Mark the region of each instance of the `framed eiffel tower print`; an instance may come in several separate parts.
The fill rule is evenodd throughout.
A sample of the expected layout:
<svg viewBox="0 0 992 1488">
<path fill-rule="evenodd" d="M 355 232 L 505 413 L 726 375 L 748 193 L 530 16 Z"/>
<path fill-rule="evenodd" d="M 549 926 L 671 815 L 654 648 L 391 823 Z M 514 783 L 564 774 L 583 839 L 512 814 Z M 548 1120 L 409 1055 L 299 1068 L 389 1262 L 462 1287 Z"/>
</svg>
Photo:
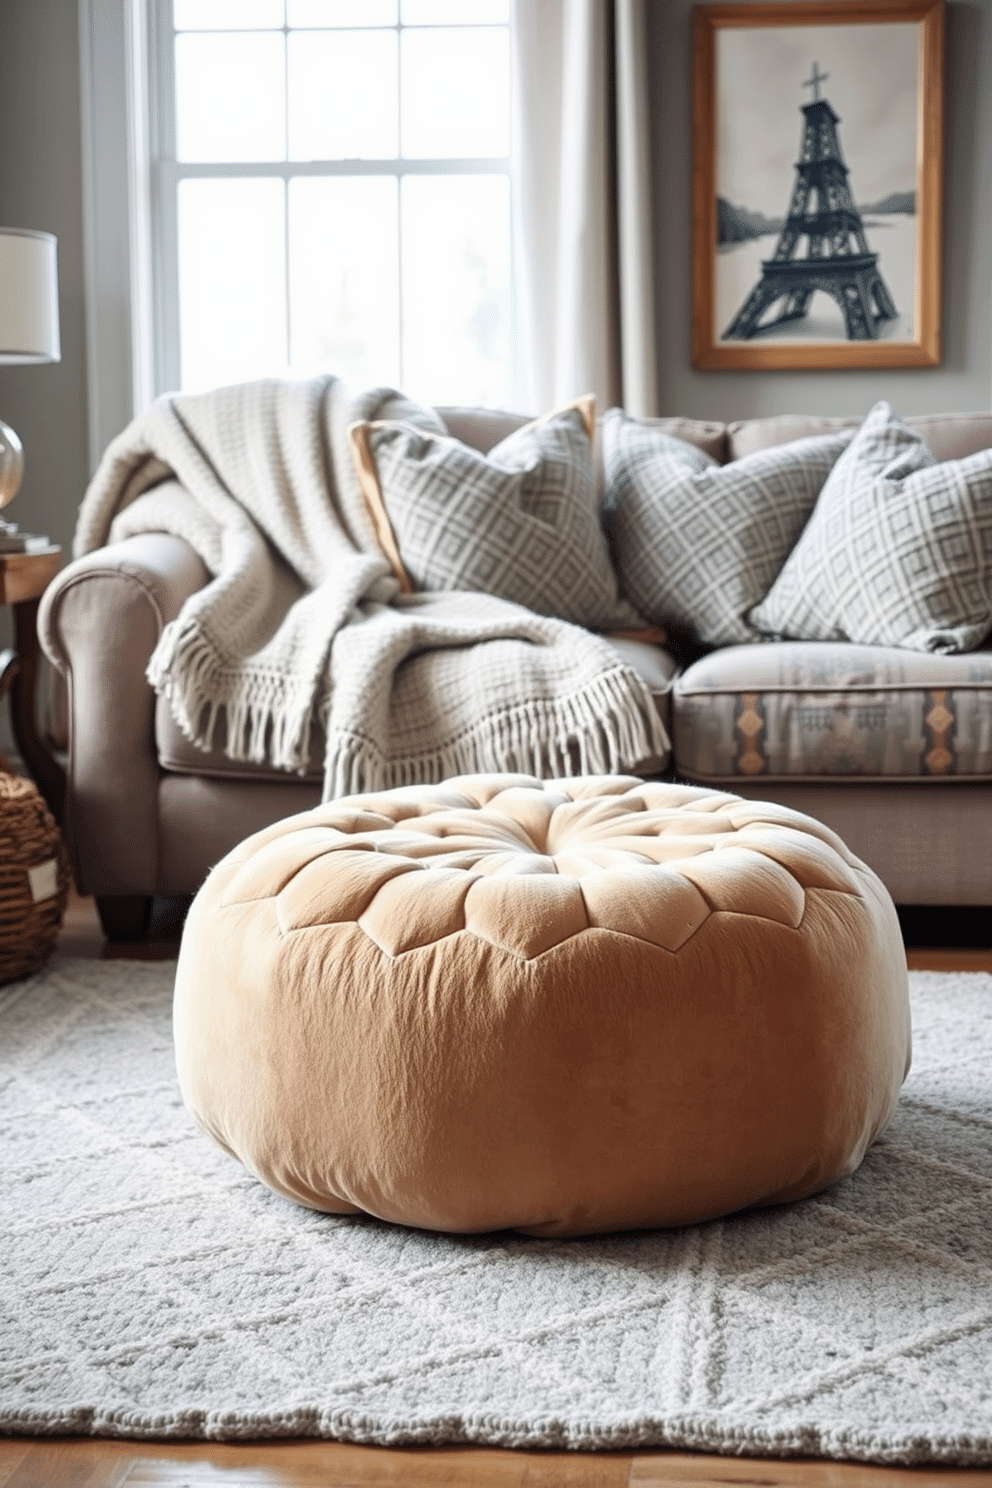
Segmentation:
<svg viewBox="0 0 992 1488">
<path fill-rule="evenodd" d="M 693 364 L 702 369 L 864 368 L 937 365 L 940 357 L 944 0 L 765 0 L 761 3 L 706 4 L 694 8 L 693 109 Z"/>
</svg>

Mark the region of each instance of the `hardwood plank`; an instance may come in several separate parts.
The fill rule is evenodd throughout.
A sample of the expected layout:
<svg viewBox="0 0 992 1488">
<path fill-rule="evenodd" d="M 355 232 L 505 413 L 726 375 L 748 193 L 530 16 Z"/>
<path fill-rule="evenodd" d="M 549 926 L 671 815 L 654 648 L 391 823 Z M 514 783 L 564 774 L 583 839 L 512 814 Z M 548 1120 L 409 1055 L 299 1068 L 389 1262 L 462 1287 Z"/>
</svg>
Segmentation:
<svg viewBox="0 0 992 1488">
<path fill-rule="evenodd" d="M 920 949 L 907 952 L 907 964 L 911 970 L 957 971 L 977 971 L 992 972 L 992 949 Z"/>
<path fill-rule="evenodd" d="M 455 1447 L 390 1449 L 326 1442 L 219 1444 L 142 1443 L 85 1439 L 28 1445 L 9 1488 L 371 1488 L 401 1485 L 405 1488 L 627 1488 L 631 1457 L 626 1454 L 549 1453 Z"/>
<path fill-rule="evenodd" d="M 390 1449 L 335 1443 L 300 1443 L 159 1450 L 154 1457 L 143 1455 L 123 1482 L 130 1488 L 264 1488 L 383 1488 L 393 1484 L 409 1488 L 627 1488 L 630 1457 L 506 1451 L 468 1448 L 426 1449 Z"/>
<path fill-rule="evenodd" d="M 0 1488 L 7 1488 L 12 1476 L 30 1450 L 32 1445 L 29 1440 L 16 1440 L 0 1440 Z"/>
<path fill-rule="evenodd" d="M 484 1449 L 389 1449 L 340 1445 L 321 1448 L 310 1446 L 213 1449 L 210 1459 L 141 1458 L 123 1481 L 126 1488 L 388 1488 L 533 1488 L 627 1488 L 630 1461 L 628 1457 L 565 1456 Z"/>
<path fill-rule="evenodd" d="M 124 1444 L 89 1440 L 81 1443 L 59 1438 L 23 1442 L 26 1450 L 13 1473 L 5 1480 L 0 1476 L 4 1488 L 121 1488 L 131 1464 L 132 1449 L 126 1445 L 123 1451 L 117 1450 Z M 13 1444 L 1 1443 L 2 1448 Z"/>
<path fill-rule="evenodd" d="M 327 1442 L 220 1444 L 139 1443 L 90 1440 L 0 1444 L 0 1488 L 387 1488 L 387 1484 L 415 1488 L 625 1488 L 738 1488 L 930 1488 L 992 1488 L 992 1470 L 893 1468 L 841 1462 L 724 1457 L 701 1454 L 659 1453 L 612 1454 L 533 1452 L 473 1448 L 423 1449 L 388 1449 Z"/>
<path fill-rule="evenodd" d="M 857 1463 L 814 1460 L 746 1458 L 674 1453 L 656 1455 L 638 1454 L 633 1461 L 628 1482 L 634 1488 L 683 1488 L 687 1484 L 702 1488 L 725 1488 L 736 1484 L 743 1488 L 992 1488 L 992 1471 L 947 1468 L 930 1469 L 885 1467 Z"/>
<path fill-rule="evenodd" d="M 175 959 L 178 953 L 179 938 L 152 940 L 134 943 L 112 943 L 105 941 L 93 898 L 79 895 L 71 885 L 58 941 L 58 951 L 64 955 L 89 959 L 130 959 L 148 962 Z"/>
<path fill-rule="evenodd" d="M 93 897 L 79 895 L 74 885 L 70 884 L 70 889 L 59 935 L 57 948 L 60 953 L 68 956 L 99 959 L 105 943 Z"/>
</svg>

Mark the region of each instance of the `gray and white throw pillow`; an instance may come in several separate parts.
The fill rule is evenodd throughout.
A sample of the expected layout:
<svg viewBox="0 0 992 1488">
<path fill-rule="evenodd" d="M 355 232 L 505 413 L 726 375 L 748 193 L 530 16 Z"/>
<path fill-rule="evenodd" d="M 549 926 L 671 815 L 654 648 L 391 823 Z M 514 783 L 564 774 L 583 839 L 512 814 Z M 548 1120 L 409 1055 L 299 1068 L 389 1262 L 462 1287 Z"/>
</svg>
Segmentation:
<svg viewBox="0 0 992 1488">
<path fill-rule="evenodd" d="M 759 638 L 746 616 L 771 586 L 811 513 L 822 485 L 851 437 L 849 433 L 812 437 L 759 451 L 722 467 L 694 446 L 660 432 L 657 427 L 612 409 L 602 422 L 606 520 L 622 591 L 652 623 L 683 629 L 704 643 L 715 645 L 751 642 Z"/>
<path fill-rule="evenodd" d="M 642 624 L 639 617 L 621 598 L 601 521 L 592 454 L 594 407 L 591 397 L 518 429 L 485 454 L 449 436 L 432 435 L 402 422 L 355 423 L 349 431 L 368 506 L 382 545 L 403 588 L 409 591 L 472 590 L 496 595 L 540 613 L 599 630 Z"/>
<path fill-rule="evenodd" d="M 827 480 L 808 525 L 770 592 L 751 614 L 752 623 L 768 634 L 811 640 L 846 640 L 933 652 L 957 652 L 977 647 L 992 629 L 992 449 L 938 464 L 922 437 L 899 419 L 886 402 L 875 405 Z"/>
</svg>

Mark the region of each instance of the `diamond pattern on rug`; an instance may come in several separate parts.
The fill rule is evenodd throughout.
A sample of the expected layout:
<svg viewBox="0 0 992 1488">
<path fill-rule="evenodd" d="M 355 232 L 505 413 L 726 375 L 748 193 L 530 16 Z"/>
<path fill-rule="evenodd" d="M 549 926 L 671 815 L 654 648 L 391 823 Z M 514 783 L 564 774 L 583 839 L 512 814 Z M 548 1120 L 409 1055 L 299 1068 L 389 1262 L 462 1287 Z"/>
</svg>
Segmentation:
<svg viewBox="0 0 992 1488">
<path fill-rule="evenodd" d="M 277 1197 L 191 1127 L 175 1086 L 170 1035 L 171 965 L 56 961 L 43 974 L 0 993 L 0 1141 L 6 1185 L 0 1240 L 6 1286 L 0 1299 L 0 1430 L 226 1438 L 313 1434 L 367 1442 L 455 1442 L 583 1447 L 677 1446 L 738 1453 L 845 1457 L 882 1462 L 992 1463 L 992 1041 L 992 976 L 912 974 L 915 1062 L 894 1120 L 853 1178 L 810 1200 L 695 1227 L 549 1242 L 514 1234 L 447 1236 L 300 1209 Z"/>
</svg>

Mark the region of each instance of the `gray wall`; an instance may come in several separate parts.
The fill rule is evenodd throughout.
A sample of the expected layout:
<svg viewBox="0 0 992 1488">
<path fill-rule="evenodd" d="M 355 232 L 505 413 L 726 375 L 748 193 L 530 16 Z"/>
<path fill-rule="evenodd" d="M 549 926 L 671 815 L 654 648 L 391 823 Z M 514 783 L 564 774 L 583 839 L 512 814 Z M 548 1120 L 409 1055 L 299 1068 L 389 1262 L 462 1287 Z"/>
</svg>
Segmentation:
<svg viewBox="0 0 992 1488">
<path fill-rule="evenodd" d="M 19 433 L 25 449 L 25 474 L 21 491 L 3 514 L 26 530 L 44 532 L 65 546 L 71 541 L 75 512 L 88 478 L 86 371 L 82 245 L 79 54 L 76 0 L 2 0 L 0 7 L 0 224 L 49 231 L 58 236 L 62 359 L 57 365 L 0 367 L 0 416 Z"/>
<path fill-rule="evenodd" d="M 0 0 L 0 225 L 50 231 L 59 239 L 60 318 L 62 359 L 57 365 L 0 367 L 0 416 L 18 432 L 26 454 L 22 489 L 1 515 L 28 531 L 45 533 L 68 550 L 74 525 L 75 512 L 88 478 L 86 367 L 83 277 L 78 24 L 76 0 Z M 0 649 L 12 642 L 11 614 L 0 608 Z M 5 707 L 0 718 L 0 750 L 12 754 Z"/>
<path fill-rule="evenodd" d="M 783 412 L 862 414 L 881 396 L 902 413 L 987 410 L 992 404 L 992 0 L 948 0 L 947 17 L 945 208 L 943 323 L 944 351 L 942 366 L 934 369 L 884 369 L 879 371 L 705 372 L 692 369 L 690 354 L 691 0 L 648 0 L 650 73 L 653 92 L 655 223 L 658 267 L 657 310 L 661 412 L 724 420 Z"/>
</svg>

